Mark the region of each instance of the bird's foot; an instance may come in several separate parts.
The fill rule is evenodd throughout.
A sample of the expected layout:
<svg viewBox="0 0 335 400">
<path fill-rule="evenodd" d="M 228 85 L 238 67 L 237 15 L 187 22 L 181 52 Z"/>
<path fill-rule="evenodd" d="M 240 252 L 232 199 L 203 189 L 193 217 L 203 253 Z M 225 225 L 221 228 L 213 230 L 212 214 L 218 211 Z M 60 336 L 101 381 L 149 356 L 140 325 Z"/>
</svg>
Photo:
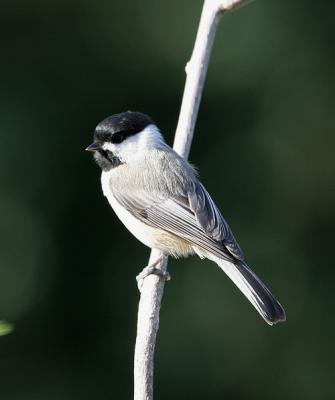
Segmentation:
<svg viewBox="0 0 335 400">
<path fill-rule="evenodd" d="M 161 263 L 164 259 L 164 256 L 161 256 L 154 262 L 143 269 L 140 274 L 137 275 L 136 278 L 139 290 L 141 291 L 144 279 L 148 276 L 152 274 L 158 275 L 158 276 L 167 281 L 171 279 L 169 272 L 165 271 L 163 271 L 159 268 L 157 268 L 157 265 Z"/>
</svg>

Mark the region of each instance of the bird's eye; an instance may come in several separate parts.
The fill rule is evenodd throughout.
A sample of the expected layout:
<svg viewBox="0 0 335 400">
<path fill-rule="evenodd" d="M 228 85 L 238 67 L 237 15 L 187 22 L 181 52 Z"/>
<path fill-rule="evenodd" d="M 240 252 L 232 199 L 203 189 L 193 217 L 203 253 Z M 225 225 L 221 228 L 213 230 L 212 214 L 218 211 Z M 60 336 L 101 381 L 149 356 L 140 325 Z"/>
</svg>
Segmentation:
<svg viewBox="0 0 335 400">
<path fill-rule="evenodd" d="M 111 138 L 111 142 L 115 144 L 121 143 L 124 139 L 124 138 L 123 134 L 119 133 L 114 133 L 116 134 L 113 134 Z"/>
</svg>

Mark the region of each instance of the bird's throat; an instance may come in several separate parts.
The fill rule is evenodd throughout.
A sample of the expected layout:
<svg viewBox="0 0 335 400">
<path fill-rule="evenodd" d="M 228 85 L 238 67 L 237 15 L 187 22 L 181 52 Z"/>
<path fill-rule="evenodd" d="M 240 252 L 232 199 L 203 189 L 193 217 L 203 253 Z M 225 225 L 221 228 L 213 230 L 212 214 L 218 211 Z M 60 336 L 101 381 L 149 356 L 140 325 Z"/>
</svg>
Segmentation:
<svg viewBox="0 0 335 400">
<path fill-rule="evenodd" d="M 100 167 L 103 171 L 108 171 L 119 166 L 119 165 L 123 164 L 119 157 L 112 152 L 108 150 L 100 150 L 95 152 L 94 157 L 94 158 L 96 162 Z"/>
</svg>

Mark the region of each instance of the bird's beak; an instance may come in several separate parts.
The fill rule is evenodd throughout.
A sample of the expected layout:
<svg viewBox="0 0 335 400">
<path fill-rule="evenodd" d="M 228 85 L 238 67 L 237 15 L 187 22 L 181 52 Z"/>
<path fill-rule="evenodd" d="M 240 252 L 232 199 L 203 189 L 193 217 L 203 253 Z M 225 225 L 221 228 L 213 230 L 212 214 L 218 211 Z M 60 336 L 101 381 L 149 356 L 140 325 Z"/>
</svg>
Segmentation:
<svg viewBox="0 0 335 400">
<path fill-rule="evenodd" d="M 97 151 L 101 149 L 101 144 L 96 142 L 94 142 L 88 146 L 85 150 L 88 151 L 92 152 Z"/>
</svg>

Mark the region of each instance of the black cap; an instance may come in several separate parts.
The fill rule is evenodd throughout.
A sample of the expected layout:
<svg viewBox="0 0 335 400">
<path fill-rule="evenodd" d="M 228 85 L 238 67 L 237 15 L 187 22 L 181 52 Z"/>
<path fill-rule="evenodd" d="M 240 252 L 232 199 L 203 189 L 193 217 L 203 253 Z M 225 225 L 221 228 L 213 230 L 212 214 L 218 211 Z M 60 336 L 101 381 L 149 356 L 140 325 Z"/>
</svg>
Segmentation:
<svg viewBox="0 0 335 400">
<path fill-rule="evenodd" d="M 144 129 L 149 125 L 154 123 L 152 119 L 148 115 L 138 112 L 127 111 L 122 113 L 112 115 L 108 117 L 102 121 L 98 124 L 95 130 L 94 136 L 96 140 L 103 141 L 108 141 L 112 139 L 113 135 L 118 134 L 118 136 L 122 135 L 122 140 L 128 137 L 140 132 Z"/>
</svg>

